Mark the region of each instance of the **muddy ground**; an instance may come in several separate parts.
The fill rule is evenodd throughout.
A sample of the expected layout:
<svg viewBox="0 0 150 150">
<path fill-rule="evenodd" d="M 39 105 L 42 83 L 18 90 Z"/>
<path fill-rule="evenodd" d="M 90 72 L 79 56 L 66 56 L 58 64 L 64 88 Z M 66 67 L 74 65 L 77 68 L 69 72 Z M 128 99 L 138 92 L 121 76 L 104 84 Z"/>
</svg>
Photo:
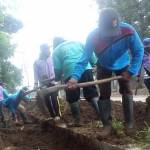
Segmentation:
<svg viewBox="0 0 150 150">
<path fill-rule="evenodd" d="M 102 129 L 101 124 L 98 120 L 98 118 L 93 110 L 89 104 L 85 101 L 80 101 L 81 113 L 81 118 L 83 126 L 79 128 L 68 128 L 62 131 L 50 125 L 46 127 L 46 131 L 41 128 L 41 121 L 38 121 L 44 119 L 42 114 L 40 114 L 38 108 L 34 104 L 28 108 L 31 112 L 30 112 L 34 117 L 30 119 L 35 123 L 31 125 L 14 126 L 7 129 L 0 129 L 0 149 L 5 150 L 91 150 L 95 150 L 87 144 L 86 136 L 88 140 L 92 139 L 96 139 L 98 141 L 102 141 L 116 145 L 125 145 L 132 142 L 132 138 L 133 140 L 135 135 L 131 137 L 124 134 L 118 135 L 114 132 L 112 135 L 105 139 L 99 136 Z M 150 125 L 150 115 L 146 115 L 145 112 L 146 103 L 142 102 L 136 102 L 134 104 L 136 128 L 136 131 L 140 131 L 144 127 L 146 123 Z M 112 103 L 112 110 L 113 118 L 116 118 L 118 120 L 123 121 L 122 107 L 121 102 L 117 101 Z M 63 109 L 62 114 L 63 121 L 67 123 L 71 121 L 72 119 L 71 115 L 70 110 L 67 104 L 65 103 L 62 108 Z M 74 138 L 71 138 L 73 134 Z M 81 134 L 84 137 L 80 137 Z"/>
</svg>

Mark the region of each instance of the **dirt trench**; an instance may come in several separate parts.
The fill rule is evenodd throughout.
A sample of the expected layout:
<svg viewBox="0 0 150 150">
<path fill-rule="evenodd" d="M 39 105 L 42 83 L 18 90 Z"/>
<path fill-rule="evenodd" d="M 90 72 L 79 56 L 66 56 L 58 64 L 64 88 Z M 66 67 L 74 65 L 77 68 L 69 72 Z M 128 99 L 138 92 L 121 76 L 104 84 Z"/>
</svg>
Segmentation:
<svg viewBox="0 0 150 150">
<path fill-rule="evenodd" d="M 79 128 L 67 128 L 65 129 L 53 126 L 49 121 L 47 125 L 44 129 L 40 127 L 43 122 L 39 121 L 43 116 L 39 112 L 37 108 L 32 109 L 32 112 L 30 112 L 33 116 L 37 116 L 34 119 L 34 124 L 30 125 L 26 125 L 18 127 L 13 127 L 9 129 L 0 129 L 0 150 L 118 150 L 123 149 L 124 145 L 131 143 L 132 139 L 135 135 L 131 137 L 124 135 L 119 136 L 114 134 L 106 138 L 100 138 L 99 135 L 102 129 L 96 125 L 98 118 L 95 113 L 92 109 L 90 105 L 85 101 L 80 101 L 81 111 L 81 118 L 83 126 Z M 134 102 L 134 112 L 135 116 L 136 130 L 139 131 L 144 127 L 146 122 L 150 126 L 150 115 L 145 115 L 145 111 L 146 103 L 142 102 Z M 123 117 L 122 108 L 121 102 L 117 101 L 112 103 L 112 113 L 115 118 L 119 120 L 123 121 Z M 66 106 L 62 114 L 62 118 L 66 123 L 72 121 L 72 118 L 69 107 Z M 28 109 L 31 110 L 31 108 Z"/>
</svg>

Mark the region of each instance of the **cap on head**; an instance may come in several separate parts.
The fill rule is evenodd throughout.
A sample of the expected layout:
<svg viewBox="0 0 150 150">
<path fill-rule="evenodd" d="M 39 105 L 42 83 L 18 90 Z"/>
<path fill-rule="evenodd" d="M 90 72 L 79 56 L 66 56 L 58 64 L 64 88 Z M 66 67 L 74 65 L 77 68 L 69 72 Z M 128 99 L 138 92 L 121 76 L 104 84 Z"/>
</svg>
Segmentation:
<svg viewBox="0 0 150 150">
<path fill-rule="evenodd" d="M 145 38 L 143 41 L 144 47 L 150 47 L 150 38 Z"/>
<path fill-rule="evenodd" d="M 40 58 L 44 58 L 44 59 L 50 56 L 50 46 L 46 43 L 41 45 L 40 46 Z"/>
<path fill-rule="evenodd" d="M 47 43 L 43 43 L 45 44 L 40 45 L 40 49 L 41 51 L 47 49 L 51 48 L 50 47 Z"/>
<path fill-rule="evenodd" d="M 102 8 L 99 18 L 99 25 L 104 29 L 112 29 L 118 27 L 120 20 L 118 12 L 114 9 L 112 8 L 104 8 L 103 10 Z"/>
<path fill-rule="evenodd" d="M 66 41 L 61 37 L 55 37 L 53 40 L 53 47 L 54 49 L 60 44 Z"/>
</svg>

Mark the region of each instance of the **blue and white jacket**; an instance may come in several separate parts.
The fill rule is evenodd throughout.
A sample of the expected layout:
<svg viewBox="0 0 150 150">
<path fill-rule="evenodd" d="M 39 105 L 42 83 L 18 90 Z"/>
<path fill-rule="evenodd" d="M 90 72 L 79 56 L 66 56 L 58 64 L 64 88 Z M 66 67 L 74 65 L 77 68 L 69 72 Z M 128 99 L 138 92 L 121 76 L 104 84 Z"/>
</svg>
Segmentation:
<svg viewBox="0 0 150 150">
<path fill-rule="evenodd" d="M 87 64 L 93 52 L 97 55 L 98 59 L 97 65 L 113 71 L 122 69 L 123 68 L 127 66 L 129 66 L 128 68 L 128 72 L 132 75 L 137 75 L 141 65 L 144 52 L 143 44 L 134 28 L 130 25 L 126 23 L 121 22 L 119 26 L 120 26 L 120 33 L 118 36 L 111 38 L 107 38 L 103 36 L 103 34 L 98 28 L 91 32 L 88 37 L 85 46 L 85 50 L 80 60 L 76 65 L 75 69 L 72 75 L 73 78 L 79 80 L 81 75 L 84 71 Z"/>
</svg>

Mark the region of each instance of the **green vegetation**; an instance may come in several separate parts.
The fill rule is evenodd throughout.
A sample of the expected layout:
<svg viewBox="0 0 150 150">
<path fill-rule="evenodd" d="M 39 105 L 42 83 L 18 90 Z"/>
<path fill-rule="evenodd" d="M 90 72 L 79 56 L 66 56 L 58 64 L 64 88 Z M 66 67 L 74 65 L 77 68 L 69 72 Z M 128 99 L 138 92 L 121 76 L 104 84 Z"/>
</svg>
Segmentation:
<svg viewBox="0 0 150 150">
<path fill-rule="evenodd" d="M 7 84 L 6 85 L 8 89 L 15 89 L 15 87 L 21 84 L 22 78 L 21 70 L 19 69 L 10 62 L 10 58 L 13 56 L 16 45 L 12 45 L 11 42 L 11 34 L 16 33 L 21 27 L 22 29 L 22 24 L 21 22 L 10 15 L 8 15 L 5 11 L 5 10 L 1 4 L 0 2 L 0 80 Z"/>
<path fill-rule="evenodd" d="M 119 135 L 124 135 L 124 125 L 122 121 L 115 119 L 114 118 L 112 125 L 114 130 L 117 136 L 118 135 L 121 136 Z"/>
<path fill-rule="evenodd" d="M 98 5 L 100 9 L 106 7 L 112 7 L 116 9 L 117 9 L 121 16 L 123 20 L 124 20 L 129 23 L 133 24 L 139 32 L 141 34 L 142 38 L 147 37 L 150 35 L 150 27 L 149 23 L 150 17 L 150 13 L 149 8 L 150 10 L 150 4 L 149 0 L 96 0 Z"/>
<path fill-rule="evenodd" d="M 145 128 L 144 126 L 143 130 L 139 131 L 137 134 L 135 139 L 136 139 L 137 146 L 138 145 L 140 145 L 138 146 L 145 150 L 148 150 L 150 147 L 150 124 L 149 126 L 146 122 L 145 124 Z"/>
</svg>

